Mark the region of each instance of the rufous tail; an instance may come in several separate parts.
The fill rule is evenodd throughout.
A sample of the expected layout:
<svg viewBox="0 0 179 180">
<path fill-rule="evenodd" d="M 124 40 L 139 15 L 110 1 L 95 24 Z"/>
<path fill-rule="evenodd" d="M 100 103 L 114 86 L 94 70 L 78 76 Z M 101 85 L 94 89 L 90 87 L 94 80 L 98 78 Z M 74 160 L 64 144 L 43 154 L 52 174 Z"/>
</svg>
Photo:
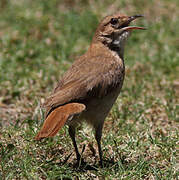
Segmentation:
<svg viewBox="0 0 179 180">
<path fill-rule="evenodd" d="M 39 140 L 42 138 L 50 137 L 55 136 L 58 132 L 64 125 L 68 119 L 74 115 L 79 114 L 83 111 L 84 111 L 86 107 L 85 106 L 84 104 L 76 103 L 68 103 L 70 104 L 65 104 L 67 105 L 60 106 L 51 112 L 47 118 L 46 118 L 42 127 L 37 135 L 36 134 L 35 140 Z"/>
</svg>

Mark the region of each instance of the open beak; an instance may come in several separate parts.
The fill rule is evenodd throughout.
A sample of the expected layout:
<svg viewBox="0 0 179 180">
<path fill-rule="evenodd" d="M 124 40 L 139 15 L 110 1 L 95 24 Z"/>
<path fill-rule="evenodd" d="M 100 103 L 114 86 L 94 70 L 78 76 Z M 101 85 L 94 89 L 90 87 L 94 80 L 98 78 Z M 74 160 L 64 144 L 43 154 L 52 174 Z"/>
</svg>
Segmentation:
<svg viewBox="0 0 179 180">
<path fill-rule="evenodd" d="M 124 31 L 128 31 L 136 29 L 146 30 L 146 28 L 137 26 L 128 26 L 131 22 L 138 18 L 143 17 L 145 16 L 141 15 L 133 15 L 135 16 L 130 16 L 125 24 L 126 24 L 126 27 L 123 27 L 122 30 Z"/>
</svg>

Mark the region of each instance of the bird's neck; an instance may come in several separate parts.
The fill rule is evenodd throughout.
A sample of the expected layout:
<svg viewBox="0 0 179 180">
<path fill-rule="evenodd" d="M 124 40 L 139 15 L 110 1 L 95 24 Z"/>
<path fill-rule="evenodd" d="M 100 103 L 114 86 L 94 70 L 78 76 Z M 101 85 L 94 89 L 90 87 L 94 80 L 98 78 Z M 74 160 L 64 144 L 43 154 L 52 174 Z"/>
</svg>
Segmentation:
<svg viewBox="0 0 179 180">
<path fill-rule="evenodd" d="M 94 36 L 93 39 L 92 43 L 90 47 L 90 50 L 98 52 L 101 51 L 103 51 L 103 53 L 112 51 L 112 53 L 116 53 L 123 61 L 124 56 L 124 52 L 125 44 L 130 34 L 130 33 L 126 31 L 120 35 L 117 34 L 112 36 L 102 36 L 102 38 L 99 37 L 101 36 Z"/>
<path fill-rule="evenodd" d="M 112 45 L 109 46 L 109 49 L 117 54 L 118 54 L 118 55 L 123 61 L 124 55 L 124 46 L 116 46 L 112 44 Z"/>
<path fill-rule="evenodd" d="M 126 42 L 130 34 L 130 33 L 126 31 L 127 32 L 122 33 L 120 36 L 116 36 L 113 41 L 109 44 L 109 48 L 117 53 L 118 53 L 118 54 L 122 60 L 124 56 L 124 51 Z"/>
<path fill-rule="evenodd" d="M 111 54 L 115 54 L 114 53 L 118 56 L 119 56 L 119 58 L 123 60 L 124 54 L 124 44 L 118 44 L 118 43 L 122 43 L 120 42 L 115 42 L 116 44 L 108 44 L 100 42 L 94 42 L 96 43 L 92 43 L 88 51 L 88 52 L 93 54 L 93 55 L 97 54 L 95 55 L 99 55 L 99 53 L 103 53 L 103 55 L 109 56 L 109 54 L 113 53 Z"/>
</svg>

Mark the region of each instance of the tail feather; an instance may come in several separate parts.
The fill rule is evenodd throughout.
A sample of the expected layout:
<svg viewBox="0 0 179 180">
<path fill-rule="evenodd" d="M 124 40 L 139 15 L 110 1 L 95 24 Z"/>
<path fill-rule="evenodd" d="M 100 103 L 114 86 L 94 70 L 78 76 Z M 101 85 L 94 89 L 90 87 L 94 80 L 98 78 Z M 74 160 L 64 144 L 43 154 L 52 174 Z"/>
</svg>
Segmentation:
<svg viewBox="0 0 179 180">
<path fill-rule="evenodd" d="M 50 115 L 46 118 L 44 123 L 41 129 L 37 135 L 36 134 L 35 140 L 39 140 L 42 138 L 50 137 L 55 136 L 58 132 L 65 124 L 68 119 L 72 116 L 76 114 L 80 114 L 81 112 L 85 110 L 85 108 L 86 108 L 84 104 L 76 103 L 70 103 L 65 105 L 64 105 L 57 108 L 49 114 Z"/>
</svg>

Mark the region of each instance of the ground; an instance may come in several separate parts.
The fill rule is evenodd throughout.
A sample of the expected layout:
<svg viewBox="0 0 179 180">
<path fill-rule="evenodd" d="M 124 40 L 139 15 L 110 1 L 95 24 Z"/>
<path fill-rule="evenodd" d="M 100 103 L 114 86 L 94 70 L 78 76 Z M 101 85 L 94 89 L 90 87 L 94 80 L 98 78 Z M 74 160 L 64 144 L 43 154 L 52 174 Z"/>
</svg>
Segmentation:
<svg viewBox="0 0 179 180">
<path fill-rule="evenodd" d="M 156 1 L 130 0 L 104 0 L 100 1 L 78 0 L 50 0 L 20 0 L 16 1 L 0 0 L 0 128 L 0 179 L 106 179 L 177 179 L 179 175 L 179 165 L 177 161 L 178 126 L 179 74 L 179 40 L 177 35 L 179 27 L 179 4 L 177 0 L 160 0 Z M 33 139 L 43 122 L 43 112 L 40 106 L 55 86 L 62 75 L 70 66 L 76 57 L 84 53 L 89 46 L 96 27 L 101 18 L 117 11 L 119 11 L 128 15 L 144 14 L 145 18 L 138 20 L 136 24 L 147 27 L 147 31 L 139 31 L 133 32 L 126 46 L 125 53 L 126 75 L 122 92 L 105 122 L 102 141 L 102 146 L 106 165 L 103 169 L 98 166 L 97 146 L 91 129 L 84 124 L 78 131 L 77 140 L 80 150 L 86 145 L 82 156 L 94 170 L 75 167 L 75 156 L 73 147 L 69 136 L 67 127 L 63 128 L 56 137 L 37 142 Z"/>
</svg>

